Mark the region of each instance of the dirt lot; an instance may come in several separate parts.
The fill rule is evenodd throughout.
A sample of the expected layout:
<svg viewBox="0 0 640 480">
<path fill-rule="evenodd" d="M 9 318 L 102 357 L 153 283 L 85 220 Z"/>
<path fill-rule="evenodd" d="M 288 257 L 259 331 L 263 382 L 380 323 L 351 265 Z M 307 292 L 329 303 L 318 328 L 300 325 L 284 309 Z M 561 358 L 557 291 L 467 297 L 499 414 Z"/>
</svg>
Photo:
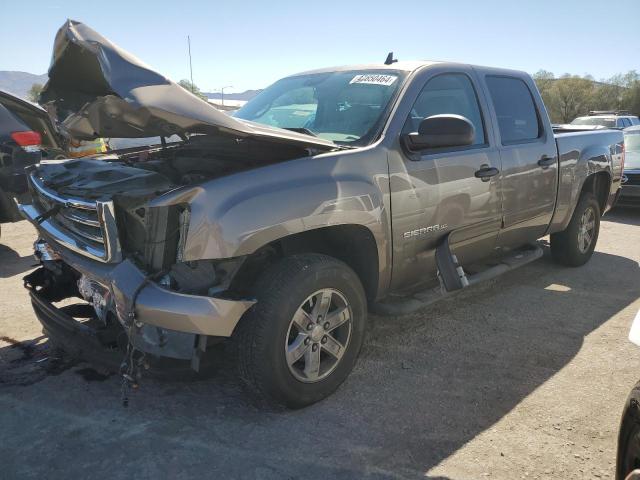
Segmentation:
<svg viewBox="0 0 640 480">
<path fill-rule="evenodd" d="M 198 382 L 144 380 L 126 409 L 120 405 L 120 380 L 57 354 L 42 337 L 20 277 L 31 268 L 32 227 L 24 223 L 3 226 L 0 253 L 0 478 L 254 478 L 258 479 L 359 478 L 612 478 L 619 415 L 627 393 L 640 377 L 640 349 L 626 341 L 628 328 L 640 305 L 640 212 L 618 211 L 605 218 L 596 254 L 587 266 L 577 269 L 560 268 L 546 258 L 418 314 L 395 318 L 371 317 L 371 329 L 356 370 L 334 396 L 300 412 L 264 410 L 249 402 L 223 362 L 219 372 Z"/>
</svg>

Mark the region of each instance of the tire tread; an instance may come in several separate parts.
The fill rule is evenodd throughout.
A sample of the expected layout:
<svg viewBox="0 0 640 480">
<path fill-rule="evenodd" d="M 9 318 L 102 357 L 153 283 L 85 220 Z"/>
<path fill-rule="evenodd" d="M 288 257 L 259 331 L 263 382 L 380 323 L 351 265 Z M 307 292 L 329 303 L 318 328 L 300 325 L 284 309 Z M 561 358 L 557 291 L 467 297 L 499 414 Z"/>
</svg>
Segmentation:
<svg viewBox="0 0 640 480">
<path fill-rule="evenodd" d="M 269 370 L 272 366 L 263 361 L 265 354 L 264 350 L 268 344 L 273 317 L 277 315 L 280 307 L 290 295 L 291 288 L 295 286 L 296 277 L 306 271 L 313 272 L 322 267 L 336 267 L 349 270 L 357 280 L 357 277 L 347 265 L 332 257 L 316 253 L 294 255 L 286 257 L 270 267 L 256 280 L 252 290 L 258 301 L 241 320 L 233 335 L 238 371 L 241 380 L 255 396 L 268 401 L 294 407 L 304 406 L 304 402 L 298 404 L 280 396 L 271 387 L 271 374 Z M 358 280 L 358 287 L 364 299 L 364 289 Z"/>
<path fill-rule="evenodd" d="M 590 192 L 583 192 L 579 199 L 571 219 L 565 230 L 551 234 L 551 254 L 554 261 L 565 266 L 576 267 L 584 265 L 591 257 L 598 239 L 600 224 L 600 211 L 599 204 L 595 196 Z M 589 250 L 585 253 L 580 252 L 577 246 L 577 230 L 579 222 L 583 212 L 590 205 L 595 208 L 596 216 L 595 238 L 593 240 Z"/>
</svg>

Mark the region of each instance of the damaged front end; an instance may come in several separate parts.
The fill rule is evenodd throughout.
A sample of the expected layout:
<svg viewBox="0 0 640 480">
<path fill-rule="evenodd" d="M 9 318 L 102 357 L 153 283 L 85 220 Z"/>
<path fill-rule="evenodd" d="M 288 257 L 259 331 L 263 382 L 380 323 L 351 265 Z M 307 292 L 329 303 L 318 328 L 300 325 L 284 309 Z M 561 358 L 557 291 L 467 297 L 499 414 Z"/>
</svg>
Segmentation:
<svg viewBox="0 0 640 480">
<path fill-rule="evenodd" d="M 79 350 L 90 359 L 97 351 L 103 357 L 109 353 L 123 354 L 130 348 L 153 356 L 190 360 L 193 368 L 198 370 L 200 357 L 208 345 L 231 335 L 236 324 L 253 302 L 232 293 L 228 286 L 244 259 L 208 260 L 183 262 L 180 253 L 189 230 L 189 205 L 173 205 L 165 207 L 150 207 L 148 201 L 175 187 L 169 179 L 154 172 L 103 161 L 77 160 L 43 165 L 29 174 L 32 203 L 18 206 L 22 214 L 36 226 L 41 237 L 33 247 L 42 266 L 24 279 L 30 291 L 34 308 L 46 331 L 54 338 L 62 337 L 69 351 Z"/>
<path fill-rule="evenodd" d="M 34 309 L 47 334 L 64 345 L 65 349 L 110 367 L 115 365 L 112 357 L 121 358 L 130 346 L 139 351 L 157 357 L 190 360 L 193 368 L 198 370 L 200 357 L 208 345 L 230 335 L 236 322 L 254 302 L 246 300 L 233 300 L 185 294 L 168 290 L 157 282 L 157 275 L 147 276 L 129 260 L 125 260 L 98 281 L 81 272 L 63 260 L 41 260 L 42 266 L 24 278 L 25 286 L 29 289 Z"/>
<path fill-rule="evenodd" d="M 52 337 L 65 338 L 78 347 L 84 356 L 97 351 L 139 351 L 149 355 L 189 360 L 197 370 L 200 356 L 209 344 L 231 335 L 242 315 L 254 304 L 245 291 L 233 288 L 233 281 L 245 258 L 226 258 L 224 250 L 202 254 L 193 244 L 224 240 L 212 238 L 220 227 L 209 222 L 203 210 L 213 207 L 202 192 L 215 190 L 217 178 L 338 149 L 336 143 L 305 134 L 247 122 L 230 117 L 153 70 L 82 23 L 69 20 L 60 29 L 55 40 L 48 81 L 40 97 L 64 135 L 85 140 L 101 137 L 160 137 L 161 145 L 122 150 L 97 158 L 43 162 L 27 174 L 32 203 L 19 204 L 20 213 L 37 228 L 40 238 L 36 247 L 42 266 L 24 279 L 38 317 Z M 183 141 L 167 144 L 166 137 L 176 134 Z M 178 201 L 163 202 L 164 195 L 172 195 Z M 199 204 L 189 203 L 198 194 Z"/>
</svg>

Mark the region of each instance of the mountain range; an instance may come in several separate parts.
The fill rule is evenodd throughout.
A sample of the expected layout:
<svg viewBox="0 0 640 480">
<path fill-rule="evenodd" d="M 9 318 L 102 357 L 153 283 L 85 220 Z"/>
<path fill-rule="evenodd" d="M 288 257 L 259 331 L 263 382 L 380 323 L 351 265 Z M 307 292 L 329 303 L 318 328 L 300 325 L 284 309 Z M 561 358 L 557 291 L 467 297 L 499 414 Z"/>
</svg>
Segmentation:
<svg viewBox="0 0 640 480">
<path fill-rule="evenodd" d="M 34 83 L 45 84 L 48 78 L 47 74 L 37 75 L 26 72 L 16 71 L 0 71 L 0 90 L 5 90 L 19 97 L 26 98 L 28 92 Z"/>
<path fill-rule="evenodd" d="M 253 98 L 263 90 L 259 89 L 257 90 L 247 90 L 243 92 L 233 93 L 224 93 L 224 99 L 229 100 L 234 100 L 247 101 Z M 220 92 L 202 92 L 211 100 L 221 100 L 222 96 Z"/>
<path fill-rule="evenodd" d="M 44 85 L 48 79 L 47 74 L 37 75 L 31 73 L 18 71 L 0 71 L 0 90 L 7 91 L 21 98 L 27 98 L 28 92 L 34 83 L 38 83 Z M 225 93 L 224 98 L 227 100 L 234 100 L 247 101 L 251 99 L 263 90 L 247 90 L 243 92 L 231 93 Z M 216 100 L 221 100 L 221 92 L 203 92 L 209 99 Z"/>
</svg>

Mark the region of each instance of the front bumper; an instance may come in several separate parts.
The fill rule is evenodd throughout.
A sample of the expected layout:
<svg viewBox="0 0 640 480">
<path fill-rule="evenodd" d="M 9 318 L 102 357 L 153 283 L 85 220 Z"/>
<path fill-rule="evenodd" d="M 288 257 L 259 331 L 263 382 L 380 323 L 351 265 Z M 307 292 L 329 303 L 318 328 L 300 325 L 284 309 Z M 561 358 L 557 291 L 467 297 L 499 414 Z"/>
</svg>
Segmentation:
<svg viewBox="0 0 640 480">
<path fill-rule="evenodd" d="M 123 355 L 107 345 L 100 336 L 100 331 L 76 320 L 63 308 L 57 308 L 45 298 L 32 290 L 30 293 L 33 309 L 45 332 L 49 337 L 53 338 L 68 351 L 84 358 L 84 359 L 109 368 L 110 370 L 117 371 Z"/>
<path fill-rule="evenodd" d="M 38 229 L 41 236 L 61 260 L 73 270 L 99 286 L 103 291 L 108 292 L 109 302 L 108 308 L 115 316 L 128 334 L 131 342 L 137 349 L 155 355 L 186 359 L 192 358 L 200 336 L 230 337 L 242 316 L 256 301 L 184 294 L 166 289 L 153 281 L 128 259 L 118 263 L 107 263 L 95 261 L 70 249 L 61 247 L 51 234 L 53 225 L 45 230 L 35 219 L 38 210 L 20 204 L 20 212 Z M 51 328 L 51 319 L 57 318 L 56 307 L 45 298 L 40 298 L 32 290 L 32 302 L 42 324 Z M 64 323 L 69 324 L 69 318 L 75 322 L 70 316 Z"/>
</svg>

